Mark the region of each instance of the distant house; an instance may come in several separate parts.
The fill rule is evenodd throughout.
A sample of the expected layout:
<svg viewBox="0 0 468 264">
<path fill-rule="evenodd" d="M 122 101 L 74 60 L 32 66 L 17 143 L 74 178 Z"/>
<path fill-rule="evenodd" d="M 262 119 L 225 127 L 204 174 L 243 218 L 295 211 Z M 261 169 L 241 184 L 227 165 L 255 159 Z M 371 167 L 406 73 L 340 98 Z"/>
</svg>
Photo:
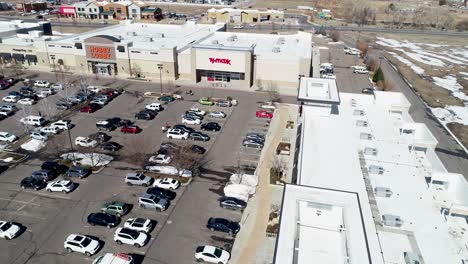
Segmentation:
<svg viewBox="0 0 468 264">
<path fill-rule="evenodd" d="M 128 7 L 129 18 L 132 19 L 141 19 L 142 11 L 150 5 L 143 3 L 145 2 L 137 1 L 133 1 Z"/>
<path fill-rule="evenodd" d="M 74 4 L 74 5 L 76 9 L 76 13 L 77 17 L 91 19 L 96 19 L 100 18 L 100 15 L 103 10 L 103 5 L 107 4 L 107 2 L 78 2 Z"/>
<path fill-rule="evenodd" d="M 100 16 L 104 19 L 111 19 L 124 20 L 129 18 L 128 8 L 132 3 L 133 2 L 123 1 L 119 1 L 121 2 L 116 2 L 108 3 L 103 6 L 103 11 Z"/>
<path fill-rule="evenodd" d="M 142 11 L 141 18 L 142 19 L 150 20 L 154 20 L 158 21 L 162 19 L 163 18 L 162 11 L 160 8 L 154 7 L 147 7 Z"/>
<path fill-rule="evenodd" d="M 34 10 L 35 11 L 40 11 L 47 10 L 47 3 L 45 2 L 26 2 L 22 3 L 17 3 L 16 6 L 16 10 L 20 12 L 30 12 Z"/>
</svg>

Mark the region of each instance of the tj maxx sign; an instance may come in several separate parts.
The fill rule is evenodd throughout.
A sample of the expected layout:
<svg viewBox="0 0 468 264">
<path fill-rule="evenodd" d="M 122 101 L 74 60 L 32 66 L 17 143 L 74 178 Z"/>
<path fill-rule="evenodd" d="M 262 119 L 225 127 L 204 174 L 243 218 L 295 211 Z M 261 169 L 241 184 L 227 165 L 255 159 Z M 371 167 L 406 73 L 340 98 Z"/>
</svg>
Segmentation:
<svg viewBox="0 0 468 264">
<path fill-rule="evenodd" d="M 215 63 L 231 65 L 231 61 L 230 59 L 220 58 L 214 58 L 210 57 L 209 60 L 211 64 L 215 64 Z"/>
</svg>

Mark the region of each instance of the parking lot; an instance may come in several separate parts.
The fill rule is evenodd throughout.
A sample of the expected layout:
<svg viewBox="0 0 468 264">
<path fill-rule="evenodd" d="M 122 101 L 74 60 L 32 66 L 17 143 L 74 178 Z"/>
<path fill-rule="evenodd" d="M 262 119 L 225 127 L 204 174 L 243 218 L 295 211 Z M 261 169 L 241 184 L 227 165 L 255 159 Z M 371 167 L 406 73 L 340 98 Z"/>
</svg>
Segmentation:
<svg viewBox="0 0 468 264">
<path fill-rule="evenodd" d="M 68 253 L 63 246 L 64 239 L 73 232 L 97 237 L 103 245 L 97 255 L 109 252 L 132 253 L 138 263 L 195 263 L 194 252 L 197 246 L 206 244 L 223 247 L 229 250 L 234 238 L 224 233 L 210 231 L 205 227 L 209 217 L 221 217 L 236 221 L 241 220 L 241 212 L 220 208 L 218 200 L 223 194 L 223 188 L 230 175 L 241 166 L 255 167 L 260 156 L 261 150 L 242 147 L 241 142 L 247 132 L 267 133 L 269 120 L 255 118 L 255 114 L 260 102 L 268 100 L 268 95 L 263 93 L 250 93 L 210 88 L 189 88 L 195 91 L 193 96 L 182 94 L 185 100 L 178 100 L 170 104 L 152 120 L 134 120 L 134 115 L 146 105 L 158 101 L 153 98 L 144 98 L 140 94 L 155 88 L 150 83 L 118 81 L 108 85 L 112 88 L 124 88 L 125 92 L 94 113 L 67 112 L 65 118 L 71 120 L 74 127 L 69 131 L 73 140 L 78 136 L 87 136 L 97 131 L 95 122 L 116 116 L 134 121 L 142 130 L 139 134 L 123 134 L 117 129 L 107 134 L 124 147 L 113 155 L 117 159 L 102 170 L 83 179 L 73 179 L 79 186 L 69 194 L 47 192 L 43 190 L 20 189 L 19 181 L 39 169 L 45 157 L 51 157 L 54 151 L 61 153 L 68 151 L 70 147 L 67 133 L 62 133 L 49 139 L 46 153 L 33 154 L 30 159 L 9 169 L 0 176 L 0 205 L 2 219 L 22 224 L 26 229 L 20 236 L 10 241 L 0 240 L 1 263 L 91 263 L 95 256 L 89 257 L 79 253 Z M 221 132 L 206 132 L 212 138 L 206 142 L 195 142 L 207 149 L 202 162 L 201 175 L 194 177 L 191 183 L 176 190 L 177 195 L 166 212 L 156 212 L 138 207 L 138 196 L 145 191 L 145 187 L 127 186 L 124 181 L 125 174 L 142 168 L 127 161 L 126 150 L 138 148 L 147 154 L 155 154 L 162 141 L 169 141 L 161 129 L 164 124 L 179 124 L 183 113 L 193 106 L 209 111 L 223 110 L 228 116 L 224 119 L 206 117 L 202 122 L 217 121 L 222 127 Z M 150 233 L 151 239 L 147 246 L 137 248 L 127 245 L 119 245 L 112 240 L 115 228 L 109 229 L 98 226 L 90 226 L 86 220 L 89 213 L 98 212 L 103 202 L 115 200 L 122 201 L 133 205 L 130 213 L 122 218 L 122 222 L 133 217 L 151 218 L 157 226 Z M 49 109 L 55 101 L 64 96 L 63 92 L 41 100 L 27 112 L 33 114 L 40 112 L 48 121 L 61 112 Z M 196 100 L 206 96 L 225 98 L 230 95 L 240 103 L 234 107 L 202 106 Z M 19 135 L 26 133 L 18 121 L 23 114 L 19 111 L 14 115 L 0 122 L 2 130 Z M 102 152 L 99 148 L 88 150 L 74 145 L 75 151 Z M 12 90 L 18 90 L 22 84 L 0 92 L 1 98 Z M 283 101 L 293 103 L 295 98 L 284 98 Z M 44 74 L 41 79 L 54 79 Z M 182 140 L 172 139 L 176 143 Z M 137 96 L 134 91 L 141 91 Z M 193 128 L 200 129 L 195 124 Z"/>
</svg>

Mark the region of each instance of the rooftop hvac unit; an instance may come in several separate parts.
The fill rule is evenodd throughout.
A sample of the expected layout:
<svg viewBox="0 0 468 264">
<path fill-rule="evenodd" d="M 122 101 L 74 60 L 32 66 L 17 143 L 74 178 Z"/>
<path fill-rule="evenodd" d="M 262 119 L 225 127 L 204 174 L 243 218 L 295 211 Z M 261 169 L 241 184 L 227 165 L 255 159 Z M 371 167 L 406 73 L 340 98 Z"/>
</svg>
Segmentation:
<svg viewBox="0 0 468 264">
<path fill-rule="evenodd" d="M 378 152 L 379 151 L 375 148 L 366 147 L 364 150 L 364 154 L 366 155 L 373 156 L 377 156 Z"/>
<path fill-rule="evenodd" d="M 233 35 L 229 37 L 226 39 L 230 42 L 233 42 L 237 40 L 237 35 Z"/>
<path fill-rule="evenodd" d="M 367 140 L 372 140 L 372 135 L 369 133 L 361 133 L 360 135 L 360 139 Z"/>
<path fill-rule="evenodd" d="M 399 216 L 387 214 L 383 214 L 385 215 L 382 215 L 383 224 L 387 226 L 396 227 L 401 227 L 403 223 L 403 221 Z"/>
<path fill-rule="evenodd" d="M 353 113 L 353 115 L 358 116 L 364 116 L 365 114 L 365 112 L 363 110 L 355 109 Z"/>
<path fill-rule="evenodd" d="M 133 31 L 129 31 L 131 32 L 127 32 L 127 35 L 130 36 L 137 36 L 137 33 Z"/>
<path fill-rule="evenodd" d="M 355 99 L 351 99 L 351 105 L 352 107 L 356 107 L 356 106 L 357 103 Z"/>
<path fill-rule="evenodd" d="M 219 44 L 219 41 L 217 40 L 212 40 L 212 42 L 210 43 L 215 44 Z"/>
<path fill-rule="evenodd" d="M 375 187 L 374 190 L 375 195 L 380 197 L 384 197 L 386 198 L 391 197 L 393 193 L 390 189 L 391 188 L 383 187 Z"/>
<path fill-rule="evenodd" d="M 281 52 L 281 49 L 278 47 L 274 47 L 272 50 L 273 53 L 277 53 Z"/>
<path fill-rule="evenodd" d="M 382 175 L 384 172 L 384 168 L 382 166 L 374 165 L 370 165 L 368 170 L 370 174 L 375 174 Z"/>
<path fill-rule="evenodd" d="M 363 120 L 357 120 L 356 122 L 356 126 L 363 127 L 368 127 L 368 122 Z"/>
</svg>

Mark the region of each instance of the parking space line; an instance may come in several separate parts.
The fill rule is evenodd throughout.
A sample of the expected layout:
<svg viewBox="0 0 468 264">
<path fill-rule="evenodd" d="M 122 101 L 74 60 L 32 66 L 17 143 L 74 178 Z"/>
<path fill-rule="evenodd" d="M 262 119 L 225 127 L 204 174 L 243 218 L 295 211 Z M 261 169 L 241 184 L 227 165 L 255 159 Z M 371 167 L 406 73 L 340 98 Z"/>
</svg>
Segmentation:
<svg viewBox="0 0 468 264">
<path fill-rule="evenodd" d="M 40 206 L 40 204 L 30 202 L 26 202 L 13 199 L 10 199 L 0 198 L 0 200 L 6 201 L 19 203 L 23 204 L 28 205 Z"/>
<path fill-rule="evenodd" d="M 48 198 L 54 198 L 67 200 L 71 200 L 71 198 L 57 195 L 45 193 L 36 192 L 32 192 L 26 191 L 28 193 L 34 194 L 40 196 Z"/>
</svg>

